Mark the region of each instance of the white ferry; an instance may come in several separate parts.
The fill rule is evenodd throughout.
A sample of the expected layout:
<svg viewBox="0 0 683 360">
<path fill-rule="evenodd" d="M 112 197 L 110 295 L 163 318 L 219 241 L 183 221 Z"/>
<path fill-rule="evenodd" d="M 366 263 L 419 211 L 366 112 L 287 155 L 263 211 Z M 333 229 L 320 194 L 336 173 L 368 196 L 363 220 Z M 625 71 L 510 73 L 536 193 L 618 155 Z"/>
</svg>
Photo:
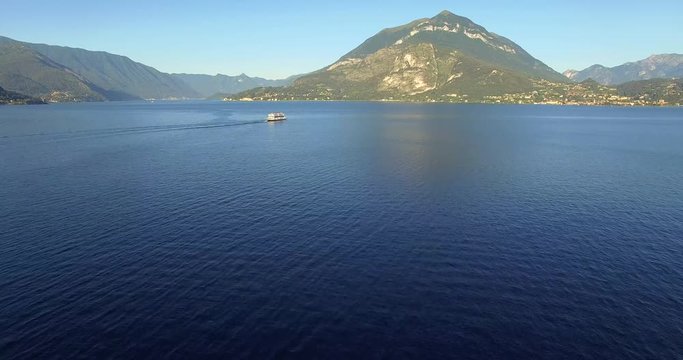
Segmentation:
<svg viewBox="0 0 683 360">
<path fill-rule="evenodd" d="M 276 113 L 269 113 L 267 116 L 266 121 L 270 122 L 273 121 L 282 121 L 287 119 L 284 113 L 278 112 Z"/>
</svg>

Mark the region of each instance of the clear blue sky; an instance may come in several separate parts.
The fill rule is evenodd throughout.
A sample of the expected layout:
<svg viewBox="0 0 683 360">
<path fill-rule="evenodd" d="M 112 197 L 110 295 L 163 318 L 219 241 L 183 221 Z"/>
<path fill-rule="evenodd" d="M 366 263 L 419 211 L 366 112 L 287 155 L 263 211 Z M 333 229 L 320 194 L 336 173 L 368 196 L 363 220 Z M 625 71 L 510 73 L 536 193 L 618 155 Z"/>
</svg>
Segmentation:
<svg viewBox="0 0 683 360">
<path fill-rule="evenodd" d="M 225 1 L 121 0 L 104 1 L 60 0 L 6 0 L 0 7 L 0 34 L 18 40 L 101 50 L 126 56 L 166 72 L 240 74 L 277 78 L 312 71 L 331 63 L 383 28 L 401 25 L 417 18 L 430 17 L 445 9 L 469 18 L 492 31 L 509 38 L 558 71 L 574 68 L 581 69 L 596 63 L 610 66 L 641 59 L 656 53 L 683 53 L 683 0 L 634 1 L 594 0 L 553 1 L 529 0 L 448 1 L 414 0 L 377 1 L 370 0 L 320 1 L 288 0 Z"/>
</svg>

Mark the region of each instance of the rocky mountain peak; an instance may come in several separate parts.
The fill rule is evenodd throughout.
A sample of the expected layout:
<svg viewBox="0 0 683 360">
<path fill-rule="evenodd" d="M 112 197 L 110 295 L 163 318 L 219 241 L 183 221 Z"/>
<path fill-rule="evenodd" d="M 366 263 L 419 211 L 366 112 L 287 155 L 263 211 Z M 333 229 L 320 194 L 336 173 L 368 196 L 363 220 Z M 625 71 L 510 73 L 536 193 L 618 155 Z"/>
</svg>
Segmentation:
<svg viewBox="0 0 683 360">
<path fill-rule="evenodd" d="M 645 61 L 649 63 L 653 63 L 657 64 L 659 63 L 664 64 L 677 65 L 683 63 L 683 55 L 679 54 L 656 54 L 648 57 Z"/>
<path fill-rule="evenodd" d="M 299 78 L 293 85 L 278 95 L 293 98 L 300 96 L 316 98 L 367 99 L 386 98 L 409 98 L 419 96 L 435 96 L 447 99 L 469 100 L 494 95 L 498 96 L 509 93 L 531 90 L 541 81 L 567 82 L 564 77 L 533 57 L 518 45 L 506 38 L 490 32 L 470 20 L 448 11 L 444 11 L 431 18 L 420 18 L 406 24 L 382 30 L 333 63 L 317 71 Z"/>
<path fill-rule="evenodd" d="M 609 68 L 601 65 L 594 65 L 580 71 L 574 73 L 571 79 L 579 82 L 588 78 L 592 78 L 604 85 L 617 85 L 632 81 L 645 80 L 660 78 L 680 78 L 683 74 L 683 55 L 679 54 L 656 54 L 642 60 L 627 63 L 617 66 Z"/>
<path fill-rule="evenodd" d="M 480 27 L 471 20 L 465 17 L 460 16 L 453 13 L 447 10 L 445 10 L 428 20 L 430 22 L 436 24 L 448 23 L 452 25 L 460 24 L 462 26 L 475 26 Z"/>
</svg>

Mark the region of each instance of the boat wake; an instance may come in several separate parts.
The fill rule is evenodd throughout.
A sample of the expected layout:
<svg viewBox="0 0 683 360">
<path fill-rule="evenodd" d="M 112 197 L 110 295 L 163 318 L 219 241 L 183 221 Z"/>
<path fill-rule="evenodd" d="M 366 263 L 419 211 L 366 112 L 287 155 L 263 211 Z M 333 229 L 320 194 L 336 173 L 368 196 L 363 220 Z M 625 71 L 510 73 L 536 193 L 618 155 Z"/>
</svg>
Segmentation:
<svg viewBox="0 0 683 360">
<path fill-rule="evenodd" d="M 4 140 L 24 138 L 43 138 L 48 137 L 56 140 L 69 139 L 76 139 L 122 135 L 175 131 L 182 131 L 232 127 L 239 126 L 243 126 L 257 124 L 263 124 L 265 120 L 254 120 L 250 121 L 223 123 L 187 124 L 165 125 L 142 126 L 119 128 L 92 129 L 61 132 L 41 133 L 24 134 L 18 135 L 0 136 L 0 139 Z"/>
</svg>

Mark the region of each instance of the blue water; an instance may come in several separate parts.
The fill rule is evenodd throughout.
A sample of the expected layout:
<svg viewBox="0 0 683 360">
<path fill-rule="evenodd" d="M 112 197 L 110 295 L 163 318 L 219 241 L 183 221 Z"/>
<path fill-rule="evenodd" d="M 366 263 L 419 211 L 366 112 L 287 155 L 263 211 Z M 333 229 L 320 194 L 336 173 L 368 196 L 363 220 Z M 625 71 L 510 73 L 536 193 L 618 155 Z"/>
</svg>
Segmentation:
<svg viewBox="0 0 683 360">
<path fill-rule="evenodd" d="M 0 359 L 70 358 L 246 358 L 683 359 L 683 109 L 340 103 L 297 103 L 143 102 L 0 107 Z M 290 120 L 270 125 L 261 121 L 269 111 L 285 111 Z"/>
</svg>

